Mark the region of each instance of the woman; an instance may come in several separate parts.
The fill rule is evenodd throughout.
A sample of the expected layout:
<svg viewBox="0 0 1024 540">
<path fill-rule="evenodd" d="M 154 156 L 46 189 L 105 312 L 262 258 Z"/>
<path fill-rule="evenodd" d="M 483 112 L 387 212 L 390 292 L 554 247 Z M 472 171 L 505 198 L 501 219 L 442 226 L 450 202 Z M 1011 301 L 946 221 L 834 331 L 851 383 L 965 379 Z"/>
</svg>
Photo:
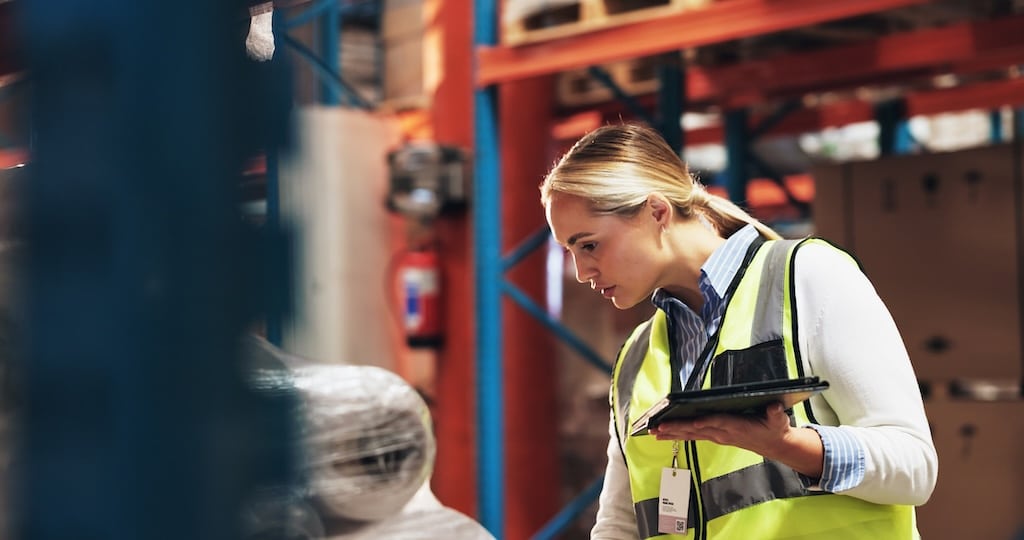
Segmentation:
<svg viewBox="0 0 1024 540">
<path fill-rule="evenodd" d="M 650 298 L 658 308 L 652 319 L 637 327 L 622 348 L 613 373 L 608 464 L 592 539 L 652 538 L 917 538 L 913 506 L 927 502 L 936 481 L 937 459 L 913 369 L 891 315 L 851 256 L 821 240 L 787 241 L 728 201 L 710 194 L 690 176 L 684 163 L 656 132 L 638 125 L 609 125 L 584 136 L 552 169 L 541 186 L 542 200 L 555 239 L 572 254 L 578 279 L 624 310 Z M 727 365 L 755 380 L 817 376 L 831 383 L 829 389 L 788 410 L 774 403 L 760 416 L 723 414 L 662 424 L 646 434 L 629 436 L 629 423 L 670 391 L 750 381 L 725 379 Z M 665 504 L 681 503 L 662 475 L 688 476 L 682 519 Z"/>
</svg>

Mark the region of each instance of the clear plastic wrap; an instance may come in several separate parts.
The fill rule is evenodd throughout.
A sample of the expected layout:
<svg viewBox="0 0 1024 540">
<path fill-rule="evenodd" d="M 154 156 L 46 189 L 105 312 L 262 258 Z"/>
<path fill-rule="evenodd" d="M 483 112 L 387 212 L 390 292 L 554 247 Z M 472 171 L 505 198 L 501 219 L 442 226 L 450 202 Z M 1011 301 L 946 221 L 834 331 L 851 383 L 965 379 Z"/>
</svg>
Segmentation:
<svg viewBox="0 0 1024 540">
<path fill-rule="evenodd" d="M 335 364 L 319 364 L 285 353 L 263 340 L 251 336 L 243 344 L 253 383 L 264 392 L 295 392 L 298 397 L 298 433 L 296 451 L 300 457 L 300 470 L 309 496 L 325 519 L 333 517 L 365 522 L 396 515 L 430 477 L 434 465 L 435 443 L 429 409 L 416 390 L 395 373 L 378 367 Z"/>
<path fill-rule="evenodd" d="M 359 524 L 332 524 L 327 540 L 379 540 L 384 539 L 407 540 L 494 540 L 493 536 L 481 525 L 467 516 L 440 503 L 430 489 L 429 483 L 425 483 L 399 514 L 379 521 Z"/>
<path fill-rule="evenodd" d="M 268 490 L 258 494 L 243 507 L 240 523 L 243 540 L 324 540 L 326 536 L 323 521 L 315 508 L 300 494 L 285 490 Z"/>
<path fill-rule="evenodd" d="M 361 521 L 372 521 L 397 514 L 432 473 L 435 453 L 435 444 L 428 408 L 417 392 L 396 374 L 374 366 L 308 365 L 293 368 L 292 378 L 302 397 L 304 468 L 310 488 L 319 505 L 330 515 Z"/>
<path fill-rule="evenodd" d="M 261 392 L 292 393 L 298 396 L 296 453 L 301 456 L 300 467 L 305 486 L 298 498 L 289 490 L 264 494 L 251 503 L 243 517 L 248 540 L 283 538 L 299 540 L 400 540 L 495 540 L 482 526 L 468 516 L 442 505 L 430 490 L 429 481 L 434 465 L 435 442 L 429 409 L 415 389 L 396 374 L 379 367 L 313 363 L 305 359 L 285 353 L 264 340 L 250 336 L 243 344 L 251 381 Z"/>
</svg>

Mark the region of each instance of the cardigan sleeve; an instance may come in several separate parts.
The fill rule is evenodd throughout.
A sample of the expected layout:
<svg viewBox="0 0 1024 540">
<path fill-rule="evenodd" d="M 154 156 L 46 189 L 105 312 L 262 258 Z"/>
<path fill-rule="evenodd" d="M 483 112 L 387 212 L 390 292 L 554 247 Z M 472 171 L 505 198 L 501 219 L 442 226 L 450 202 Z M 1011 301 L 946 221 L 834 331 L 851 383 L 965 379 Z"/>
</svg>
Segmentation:
<svg viewBox="0 0 1024 540">
<path fill-rule="evenodd" d="M 613 417 L 608 428 L 610 437 L 607 452 L 608 460 L 595 524 L 591 532 L 591 540 L 639 540 L 636 518 L 633 508 L 628 472 L 625 462 L 618 444 Z"/>
<path fill-rule="evenodd" d="M 803 360 L 812 373 L 828 381 L 831 387 L 821 394 L 827 409 L 820 415 L 819 422 L 833 424 L 859 441 L 864 457 L 864 472 L 859 482 L 840 491 L 846 495 L 881 504 L 920 505 L 927 501 L 935 485 L 937 474 L 937 458 L 916 377 L 906 349 L 893 318 L 867 277 L 838 250 L 819 244 L 806 244 L 797 253 L 794 267 L 797 299 L 797 314 Z"/>
</svg>

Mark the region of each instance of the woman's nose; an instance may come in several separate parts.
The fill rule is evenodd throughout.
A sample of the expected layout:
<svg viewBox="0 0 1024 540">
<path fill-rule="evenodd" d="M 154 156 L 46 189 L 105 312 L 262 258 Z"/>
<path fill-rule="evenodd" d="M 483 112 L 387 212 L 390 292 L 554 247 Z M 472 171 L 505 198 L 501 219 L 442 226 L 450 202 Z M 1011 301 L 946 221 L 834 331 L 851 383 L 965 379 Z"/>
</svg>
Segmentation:
<svg viewBox="0 0 1024 540">
<path fill-rule="evenodd" d="M 580 262 L 574 258 L 574 264 L 576 271 L 576 278 L 579 283 L 588 283 L 595 274 L 594 269 L 580 264 Z"/>
</svg>

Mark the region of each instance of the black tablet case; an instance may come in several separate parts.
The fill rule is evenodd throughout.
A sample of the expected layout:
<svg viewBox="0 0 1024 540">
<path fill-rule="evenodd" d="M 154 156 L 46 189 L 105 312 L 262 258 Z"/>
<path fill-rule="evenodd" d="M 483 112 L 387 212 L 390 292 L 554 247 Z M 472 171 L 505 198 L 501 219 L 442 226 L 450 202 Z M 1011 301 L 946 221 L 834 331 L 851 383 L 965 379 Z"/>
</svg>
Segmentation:
<svg viewBox="0 0 1024 540">
<path fill-rule="evenodd" d="M 716 413 L 749 414 L 763 414 L 764 409 L 773 402 L 781 402 L 787 409 L 819 392 L 829 388 L 828 381 L 820 381 L 818 377 L 807 377 L 799 379 L 788 379 L 737 385 L 714 387 L 707 389 L 686 391 L 671 393 L 647 410 L 631 424 L 630 435 L 644 435 L 652 428 L 663 422 L 674 420 L 685 420 Z"/>
</svg>

